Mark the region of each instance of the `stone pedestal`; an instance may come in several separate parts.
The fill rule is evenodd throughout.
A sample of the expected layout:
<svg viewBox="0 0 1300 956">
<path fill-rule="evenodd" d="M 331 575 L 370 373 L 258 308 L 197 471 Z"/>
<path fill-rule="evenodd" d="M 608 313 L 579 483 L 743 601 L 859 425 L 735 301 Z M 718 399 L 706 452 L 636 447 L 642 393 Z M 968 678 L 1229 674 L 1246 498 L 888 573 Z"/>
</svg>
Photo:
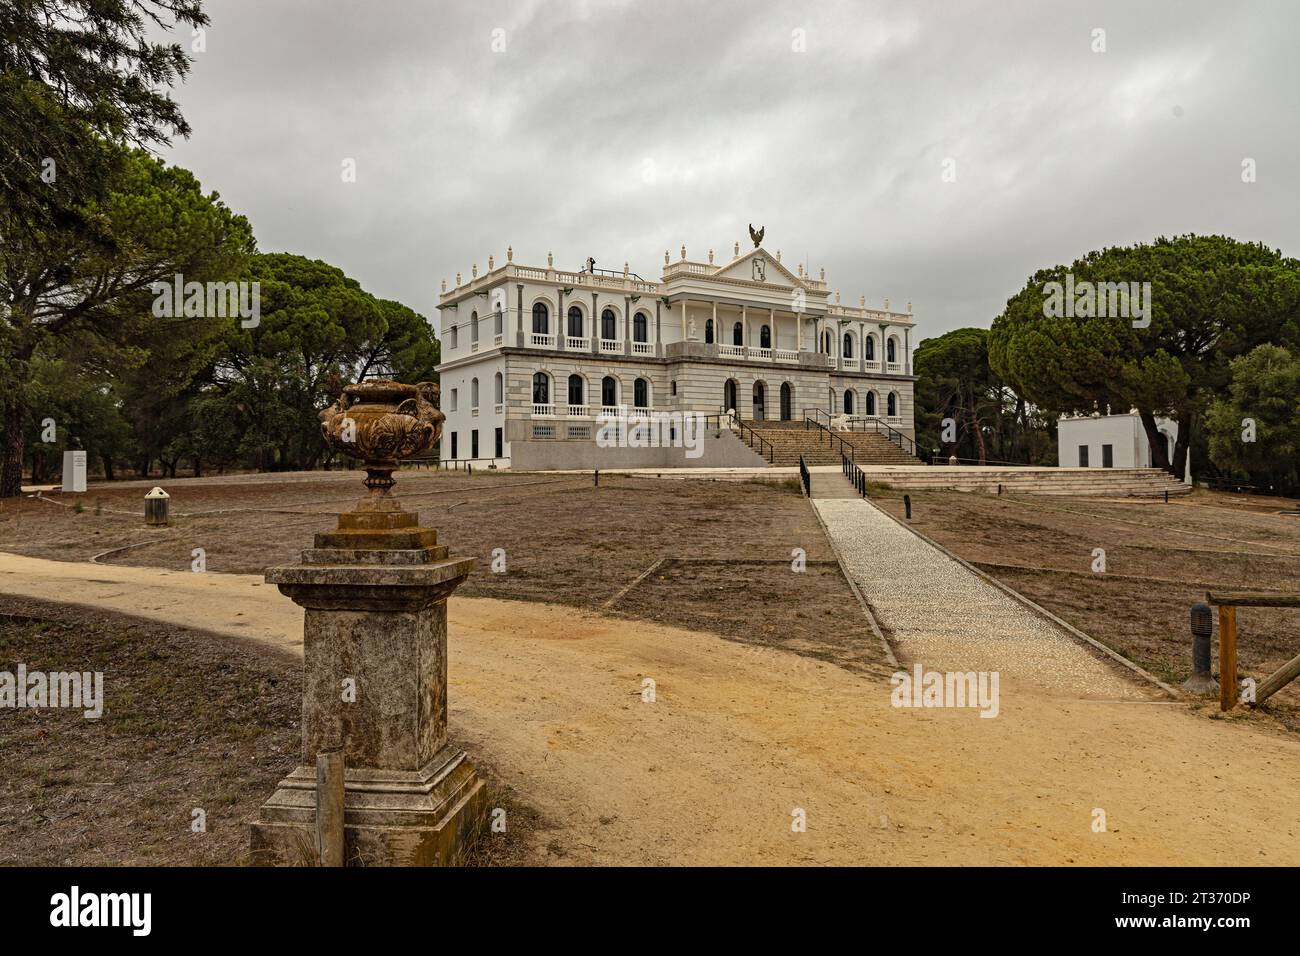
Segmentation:
<svg viewBox="0 0 1300 956">
<path fill-rule="evenodd" d="M 471 558 L 449 558 L 434 530 L 418 526 L 418 515 L 404 511 L 390 493 L 392 477 L 372 474 L 371 495 L 339 518 L 338 530 L 316 535 L 315 547 L 304 551 L 299 565 L 268 569 L 265 579 L 305 609 L 301 765 L 282 781 L 251 826 L 252 862 L 256 865 L 315 865 L 316 754 L 341 744 L 345 762 L 344 807 L 346 865 L 424 866 L 458 864 L 461 851 L 484 822 L 487 810 L 484 786 L 464 752 L 447 745 L 447 597 L 464 581 L 477 562 Z"/>
</svg>

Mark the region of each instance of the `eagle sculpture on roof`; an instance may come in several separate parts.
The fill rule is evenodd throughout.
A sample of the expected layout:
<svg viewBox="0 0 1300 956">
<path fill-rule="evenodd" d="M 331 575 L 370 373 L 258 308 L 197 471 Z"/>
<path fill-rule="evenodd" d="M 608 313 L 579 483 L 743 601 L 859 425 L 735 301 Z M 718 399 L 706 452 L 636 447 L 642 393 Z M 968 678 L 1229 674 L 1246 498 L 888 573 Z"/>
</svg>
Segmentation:
<svg viewBox="0 0 1300 956">
<path fill-rule="evenodd" d="M 765 227 L 761 227 L 756 231 L 752 224 L 749 224 L 749 233 L 755 248 L 759 248 L 765 232 Z"/>
</svg>

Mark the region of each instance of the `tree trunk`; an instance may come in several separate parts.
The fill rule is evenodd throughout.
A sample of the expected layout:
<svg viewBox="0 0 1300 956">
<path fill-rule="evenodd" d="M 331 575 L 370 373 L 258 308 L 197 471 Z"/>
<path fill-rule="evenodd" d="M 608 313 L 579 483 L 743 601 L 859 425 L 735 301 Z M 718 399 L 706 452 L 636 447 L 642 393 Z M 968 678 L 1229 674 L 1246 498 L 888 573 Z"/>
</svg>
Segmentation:
<svg viewBox="0 0 1300 956">
<path fill-rule="evenodd" d="M 1152 467 L 1161 468 L 1168 471 L 1172 471 L 1170 464 L 1167 445 L 1164 434 L 1160 432 L 1153 413 L 1147 410 L 1139 409 L 1139 416 L 1146 433 L 1151 454 Z"/>
<path fill-rule="evenodd" d="M 973 390 L 968 397 L 968 412 L 971 425 L 975 437 L 978 461 L 980 465 L 985 465 L 987 460 L 987 450 L 978 417 L 975 398 Z"/>
<path fill-rule="evenodd" d="M 1170 468 L 1172 474 L 1181 481 L 1187 472 L 1187 457 L 1189 453 L 1191 435 L 1193 424 L 1193 416 L 1189 413 L 1184 420 L 1177 421 L 1178 433 L 1175 441 L 1174 458 Z"/>
<path fill-rule="evenodd" d="M 197 456 L 193 456 L 193 472 L 195 478 L 201 477 L 201 459 Z"/>
<path fill-rule="evenodd" d="M 114 463 L 111 455 L 104 453 L 101 457 L 106 481 L 112 481 L 115 479 L 114 470 Z"/>
<path fill-rule="evenodd" d="M 11 389 L 4 397 L 4 439 L 3 460 L 0 464 L 0 498 L 15 497 L 21 494 L 22 473 L 24 457 L 24 433 L 26 414 L 26 407 L 21 395 L 21 385 Z"/>
</svg>

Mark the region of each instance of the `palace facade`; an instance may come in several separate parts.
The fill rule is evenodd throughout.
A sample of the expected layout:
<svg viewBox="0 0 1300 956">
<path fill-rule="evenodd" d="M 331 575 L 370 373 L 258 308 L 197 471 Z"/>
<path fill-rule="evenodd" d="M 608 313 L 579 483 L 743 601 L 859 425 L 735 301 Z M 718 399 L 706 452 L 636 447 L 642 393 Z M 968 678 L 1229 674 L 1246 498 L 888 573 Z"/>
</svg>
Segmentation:
<svg viewBox="0 0 1300 956">
<path fill-rule="evenodd" d="M 517 468 L 631 466 L 594 454 L 597 417 L 603 414 L 657 412 L 717 414 L 733 408 L 741 419 L 802 421 L 806 415 L 876 418 L 913 438 L 912 307 L 905 312 L 844 305 L 828 291 L 823 269 L 816 279 L 800 265 L 792 272 L 757 243 L 745 252 L 737 242 L 730 262 L 690 262 L 683 247 L 676 262 L 667 253 L 659 280 L 646 279 L 624 267 L 619 271 L 597 269 L 591 259 L 581 271 L 556 269 L 549 254 L 545 267 L 516 264 L 512 248 L 499 266 L 490 257 L 483 275 L 477 269 L 440 293 L 441 405 L 446 418 L 440 449 L 442 461 L 490 460 Z M 714 457 L 696 464 L 726 464 Z"/>
</svg>

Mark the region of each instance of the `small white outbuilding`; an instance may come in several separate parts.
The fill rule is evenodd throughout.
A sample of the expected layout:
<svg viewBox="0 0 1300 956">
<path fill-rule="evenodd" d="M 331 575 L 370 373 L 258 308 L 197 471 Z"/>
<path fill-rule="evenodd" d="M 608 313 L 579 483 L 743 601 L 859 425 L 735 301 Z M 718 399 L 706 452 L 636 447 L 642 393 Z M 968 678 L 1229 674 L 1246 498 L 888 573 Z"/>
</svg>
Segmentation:
<svg viewBox="0 0 1300 956">
<path fill-rule="evenodd" d="M 1131 468 L 1152 468 L 1151 446 L 1139 415 L 1133 412 L 1126 414 L 1063 416 L 1058 420 L 1058 462 L 1060 467 Z M 1157 418 L 1156 423 L 1167 444 L 1167 452 L 1171 459 L 1178 433 L 1178 423 L 1165 418 Z M 1184 482 L 1191 483 L 1190 454 L 1185 469 Z"/>
</svg>

